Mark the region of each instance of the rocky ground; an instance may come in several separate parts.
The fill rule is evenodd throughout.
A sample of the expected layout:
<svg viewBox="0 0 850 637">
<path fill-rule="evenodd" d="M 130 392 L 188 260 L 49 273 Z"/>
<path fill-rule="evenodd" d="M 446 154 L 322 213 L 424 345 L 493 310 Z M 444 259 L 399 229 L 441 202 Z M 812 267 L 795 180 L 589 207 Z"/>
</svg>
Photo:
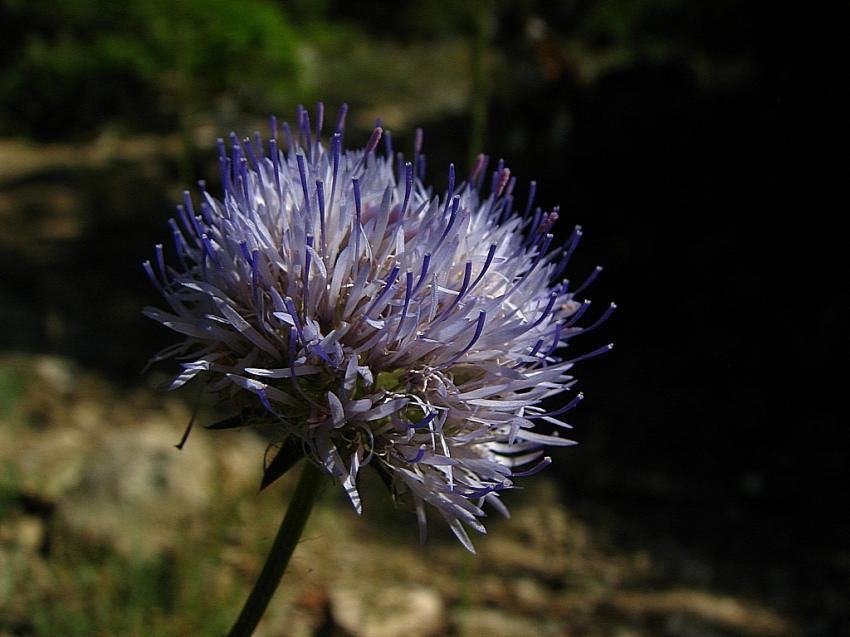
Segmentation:
<svg viewBox="0 0 850 637">
<path fill-rule="evenodd" d="M 252 431 L 211 432 L 197 426 L 181 452 L 174 447 L 191 415 L 179 397 L 115 386 L 63 359 L 48 357 L 6 357 L 0 361 L 0 636 L 85 637 L 223 635 L 260 568 L 293 486 L 293 475 L 257 494 L 265 442 Z M 413 515 L 395 510 L 379 484 L 365 483 L 365 514 L 359 519 L 333 488 L 327 488 L 257 635 L 261 637 L 536 637 L 587 636 L 776 637 L 796 634 L 794 623 L 779 610 L 668 576 L 678 568 L 696 568 L 688 556 L 667 555 L 652 548 L 622 550 L 610 540 L 610 534 L 564 506 L 551 482 L 539 475 L 522 491 L 510 494 L 511 520 L 491 520 L 488 536 L 475 538 L 478 556 L 468 556 L 435 520 L 427 545 L 420 546 Z"/>
</svg>

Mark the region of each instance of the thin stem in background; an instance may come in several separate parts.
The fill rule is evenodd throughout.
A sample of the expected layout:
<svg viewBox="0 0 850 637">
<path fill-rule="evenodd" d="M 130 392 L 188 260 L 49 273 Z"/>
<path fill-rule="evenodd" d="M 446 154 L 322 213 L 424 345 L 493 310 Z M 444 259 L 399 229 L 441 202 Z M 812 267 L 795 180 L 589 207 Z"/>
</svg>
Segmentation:
<svg viewBox="0 0 850 637">
<path fill-rule="evenodd" d="M 488 120 L 488 111 L 491 89 L 491 82 L 487 61 L 487 57 L 494 16 L 494 8 L 492 0 L 478 0 L 474 5 L 474 32 L 471 44 L 471 129 L 468 153 L 468 166 L 472 167 L 478 154 L 483 151 L 484 142 Z"/>
</svg>

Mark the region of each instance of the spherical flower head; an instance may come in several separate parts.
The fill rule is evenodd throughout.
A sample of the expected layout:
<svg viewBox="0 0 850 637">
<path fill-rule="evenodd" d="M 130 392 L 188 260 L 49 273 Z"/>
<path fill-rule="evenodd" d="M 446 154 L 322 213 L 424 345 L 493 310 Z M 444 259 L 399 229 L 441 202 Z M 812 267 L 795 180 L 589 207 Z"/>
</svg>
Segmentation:
<svg viewBox="0 0 850 637">
<path fill-rule="evenodd" d="M 436 194 L 426 184 L 421 130 L 417 132 L 412 162 L 393 152 L 390 135 L 377 124 L 364 149 L 343 149 L 345 106 L 327 145 L 322 141 L 323 106 L 319 104 L 314 130 L 305 109 L 298 109 L 295 131 L 283 124 L 281 136 L 273 117 L 271 139 L 230 137 L 230 153 L 219 139 L 223 197 L 217 200 L 202 186 L 196 200 L 188 192 L 171 225 L 177 265 L 167 266 L 161 244 L 144 268 L 171 310 L 145 309 L 147 315 L 187 338 L 154 359 L 177 358 L 183 370 L 169 384 L 175 389 L 197 376 L 238 411 L 237 424 L 270 423 L 282 450 L 266 469 L 272 478 L 303 454 L 341 484 L 359 514 L 358 474 L 366 466 L 376 469 L 397 499 L 409 502 L 416 511 L 424 538 L 427 503 L 440 513 L 466 548 L 473 551 L 465 526 L 483 533 L 483 505 L 508 513 L 498 496 L 518 477 L 532 475 L 550 463 L 545 447 L 575 444 L 559 434 L 570 426 L 558 418 L 581 400 L 582 394 L 571 395 L 562 408 L 546 412 L 540 401 L 574 389 L 573 365 L 610 347 L 570 358 L 561 356 L 574 337 L 599 325 L 613 311 L 613 304 L 590 327 L 577 326 L 590 303 L 577 298 L 600 270 L 576 288 L 560 278 L 582 235 L 578 226 L 564 245 L 553 247 L 551 229 L 559 214 L 534 207 L 534 181 L 520 213 L 515 210 L 513 175 L 501 160 L 488 177 L 488 157 L 480 155 L 465 183 L 457 179 L 450 165 L 448 190 Z"/>
</svg>

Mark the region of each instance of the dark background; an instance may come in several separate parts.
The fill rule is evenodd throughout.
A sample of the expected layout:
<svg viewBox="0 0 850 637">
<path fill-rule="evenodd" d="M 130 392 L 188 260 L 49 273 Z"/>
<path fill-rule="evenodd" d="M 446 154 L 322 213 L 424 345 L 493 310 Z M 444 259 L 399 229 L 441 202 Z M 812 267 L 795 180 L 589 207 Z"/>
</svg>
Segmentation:
<svg viewBox="0 0 850 637">
<path fill-rule="evenodd" d="M 424 127 L 430 174 L 438 186 L 449 160 L 466 166 L 475 144 L 515 169 L 521 198 L 530 179 L 538 180 L 540 202 L 561 205 L 560 239 L 578 222 L 586 236 L 569 272 L 578 281 L 600 262 L 606 270 L 590 292 L 598 308 L 615 299 L 620 309 L 606 326 L 583 344 L 589 350 L 613 339 L 615 351 L 581 366 L 579 376 L 588 399 L 574 417 L 581 446 L 559 455 L 556 466 L 565 498 L 591 517 L 607 519 L 622 543 L 696 552 L 713 565 L 716 582 L 793 613 L 808 636 L 850 633 L 850 526 L 847 522 L 848 439 L 843 392 L 847 354 L 847 238 L 837 227 L 847 213 L 848 135 L 847 15 L 845 10 L 718 1 L 482 2 L 447 8 L 435 2 L 248 3 L 238 17 L 214 3 L 201 24 L 192 2 L 160 21 L 138 2 L 122 9 L 81 0 L 54 4 L 5 2 L 0 37 L 0 127 L 7 170 L 0 174 L 0 318 L 0 347 L 9 352 L 49 352 L 68 356 L 125 385 L 144 383 L 140 371 L 151 352 L 171 342 L 171 335 L 141 317 L 137 308 L 157 302 L 138 265 L 167 234 L 166 219 L 183 185 L 202 175 L 216 183 L 212 139 L 232 128 L 251 131 L 273 110 L 283 119 L 297 103 L 325 99 L 332 113 L 343 99 L 351 103 L 354 128 L 348 141 L 367 139 L 371 118 L 382 113 L 398 144 L 412 145 L 412 128 Z M 146 135 L 160 141 L 139 155 L 120 151 Z M 20 156 L 16 143 L 45 161 L 13 171 Z M 83 161 L 54 160 L 79 147 Z M 185 37 L 173 24 L 197 25 Z"/>
</svg>

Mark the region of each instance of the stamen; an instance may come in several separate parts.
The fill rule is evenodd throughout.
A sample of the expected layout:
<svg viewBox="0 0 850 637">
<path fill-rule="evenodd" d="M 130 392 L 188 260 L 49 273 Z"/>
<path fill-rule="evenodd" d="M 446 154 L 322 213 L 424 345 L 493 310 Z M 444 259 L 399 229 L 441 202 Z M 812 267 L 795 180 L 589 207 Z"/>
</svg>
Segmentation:
<svg viewBox="0 0 850 637">
<path fill-rule="evenodd" d="M 340 138 L 344 132 L 346 119 L 346 115 L 348 110 L 348 103 L 342 103 L 338 112 L 338 116 L 336 124 L 336 132 L 340 133 Z"/>
<path fill-rule="evenodd" d="M 204 231 L 198 221 L 193 209 L 191 197 L 189 191 L 184 191 L 184 203 L 189 221 L 190 221 L 198 237 L 204 234 Z"/>
<path fill-rule="evenodd" d="M 483 153 L 479 153 L 476 158 L 476 160 L 470 173 L 469 179 L 470 183 L 474 184 L 477 179 L 482 168 L 485 164 L 485 156 Z"/>
<path fill-rule="evenodd" d="M 280 170 L 279 169 L 279 150 L 277 144 L 277 140 L 273 138 L 269 142 L 269 150 L 272 160 L 276 190 L 279 200 L 281 195 Z"/>
<path fill-rule="evenodd" d="M 498 214 L 497 217 L 499 225 L 502 225 L 513 212 L 513 204 L 514 198 L 509 193 L 516 179 L 512 177 L 507 186 L 505 192 L 506 193 L 504 197 L 500 199 L 496 209 Z"/>
<path fill-rule="evenodd" d="M 393 156 L 392 137 L 390 130 L 385 130 L 383 138 L 384 138 L 385 157 L 390 160 Z"/>
<path fill-rule="evenodd" d="M 255 280 L 259 280 L 263 285 L 267 286 L 268 282 L 262 273 L 259 268 L 260 262 L 260 251 L 255 249 L 251 254 L 251 261 L 252 275 Z"/>
<path fill-rule="evenodd" d="M 568 240 L 569 244 L 567 251 L 552 274 L 552 279 L 558 279 L 565 270 L 583 235 L 581 225 L 576 225 Z"/>
<path fill-rule="evenodd" d="M 399 273 L 400 269 L 399 265 L 394 265 L 385 282 L 385 287 L 372 303 L 367 311 L 365 312 L 364 317 L 368 319 L 373 310 L 384 300 L 389 293 Z"/>
<path fill-rule="evenodd" d="M 340 156 L 342 140 L 342 136 L 340 132 L 335 132 L 331 141 L 332 165 L 332 183 L 331 196 L 329 209 L 333 214 L 333 206 L 335 195 Z"/>
<path fill-rule="evenodd" d="M 245 241 L 240 241 L 239 245 L 242 255 L 245 260 L 249 265 L 249 266 L 253 264 L 253 257 L 252 257 L 247 244 Z"/>
<path fill-rule="evenodd" d="M 190 217 L 194 218 L 195 214 L 192 201 L 190 192 L 186 189 L 183 193 L 184 203 L 185 208 Z"/>
<path fill-rule="evenodd" d="M 423 256 L 422 266 L 419 278 L 413 291 L 414 295 L 416 293 L 424 282 L 426 277 L 428 273 L 431 257 L 431 253 L 425 253 Z"/>
<path fill-rule="evenodd" d="M 427 447 L 425 444 L 421 444 L 415 457 L 411 459 L 408 459 L 401 454 L 402 459 L 409 464 L 415 464 L 419 463 L 424 456 L 426 452 Z"/>
<path fill-rule="evenodd" d="M 256 153 L 259 158 L 264 158 L 264 147 L 261 135 L 259 131 L 254 131 L 254 149 Z"/>
<path fill-rule="evenodd" d="M 360 255 L 361 209 L 361 199 L 359 179 L 353 178 L 352 180 L 354 193 L 355 207 L 355 226 L 354 230 L 355 234 L 355 258 L 359 263 Z"/>
<path fill-rule="evenodd" d="M 144 270 L 146 274 L 154 286 L 159 292 L 164 294 L 163 289 L 161 284 L 157 278 L 151 265 L 150 260 L 145 260 L 142 264 Z"/>
<path fill-rule="evenodd" d="M 298 338 L 306 349 L 307 343 L 304 337 L 296 307 L 291 297 L 287 297 L 285 300 L 287 311 L 293 319 L 294 324 L 293 328 Z M 290 344 L 290 348 L 294 347 Z"/>
<path fill-rule="evenodd" d="M 316 188 L 320 217 L 320 225 L 321 239 L 322 255 L 326 257 L 327 250 L 325 228 L 325 211 L 324 188 L 322 180 L 317 178 L 316 181 Z"/>
<path fill-rule="evenodd" d="M 436 323 L 444 320 L 448 315 L 458 304 L 462 299 L 466 293 L 471 276 L 472 266 L 472 261 L 466 261 L 463 280 L 459 291 L 449 306 L 447 306 L 437 319 Z"/>
<path fill-rule="evenodd" d="M 476 192 L 480 195 L 489 162 L 489 155 L 483 155 L 483 160 L 475 185 Z"/>
<path fill-rule="evenodd" d="M 207 203 L 201 200 L 200 206 L 202 219 L 203 219 L 206 225 L 212 227 L 213 225 L 213 217 L 211 213 L 210 209 Z"/>
<path fill-rule="evenodd" d="M 306 151 L 306 156 L 308 163 L 313 164 L 312 155 L 312 138 L 309 113 L 306 109 L 302 109 L 302 116 L 301 127 L 302 133 L 305 137 L 305 142 L 304 147 Z"/>
<path fill-rule="evenodd" d="M 449 233 L 455 222 L 460 202 L 460 196 L 457 195 L 452 198 L 452 204 L 450 218 L 441 236 L 436 245 L 431 252 L 436 253 L 438 249 Z"/>
<path fill-rule="evenodd" d="M 226 152 L 223 138 L 218 138 L 217 143 L 219 155 L 219 163 L 222 183 L 224 188 L 225 202 L 227 199 L 227 195 L 232 191 L 232 187 L 230 165 Z"/>
<path fill-rule="evenodd" d="M 182 267 L 185 272 L 188 268 L 186 260 L 187 245 L 185 239 L 176 222 L 172 217 L 168 221 L 170 227 L 172 231 L 173 243 Z"/>
<path fill-rule="evenodd" d="M 313 235 L 306 235 L 305 261 L 304 268 L 303 283 L 304 289 L 303 296 L 304 312 L 306 317 L 307 313 L 307 300 L 309 296 L 309 282 L 310 270 L 312 255 L 310 250 L 306 248 L 312 248 L 314 240 Z"/>
<path fill-rule="evenodd" d="M 422 128 L 416 128 L 415 130 L 414 147 L 414 151 L 417 156 L 420 153 L 423 145 L 423 138 L 424 134 Z"/>
<path fill-rule="evenodd" d="M 240 182 L 242 189 L 243 201 L 248 213 L 253 214 L 253 209 L 251 205 L 251 199 L 249 193 L 249 177 L 248 160 L 244 158 L 240 158 L 239 163 Z"/>
<path fill-rule="evenodd" d="M 557 350 L 560 340 L 562 329 L 562 325 L 559 321 L 555 326 L 552 344 L 545 354 L 546 356 L 550 356 Z"/>
<path fill-rule="evenodd" d="M 553 411 L 530 416 L 532 418 L 557 417 L 571 410 L 584 399 L 584 393 L 579 393 L 566 405 Z"/>
<path fill-rule="evenodd" d="M 553 239 L 553 234 L 549 233 L 543 236 L 540 247 L 532 263 L 530 270 L 533 270 L 542 259 L 546 256 L 549 247 Z"/>
<path fill-rule="evenodd" d="M 540 472 L 546 467 L 552 463 L 552 458 L 547 456 L 542 459 L 539 463 L 530 469 L 525 470 L 516 472 L 514 471 L 511 472 L 511 477 L 529 477 L 534 475 Z"/>
<path fill-rule="evenodd" d="M 370 154 L 374 151 L 378 144 L 382 136 L 383 130 L 380 126 L 376 126 L 367 143 L 364 149 L 364 157 Z"/>
<path fill-rule="evenodd" d="M 293 140 L 290 127 L 288 122 L 284 122 L 282 126 L 284 137 L 286 144 L 286 149 L 289 157 L 296 149 Z"/>
<path fill-rule="evenodd" d="M 473 283 L 470 287 L 469 291 L 471 292 L 477 285 L 485 275 L 493 260 L 497 249 L 497 244 L 491 244 L 489 248 L 487 257 L 481 271 Z"/>
<path fill-rule="evenodd" d="M 591 302 L 590 300 L 584 300 L 578 309 L 569 319 L 565 325 L 566 328 L 570 328 L 580 319 L 590 306 Z"/>
<path fill-rule="evenodd" d="M 613 313 L 617 308 L 616 303 L 611 303 L 599 319 L 589 326 L 581 329 L 579 333 L 584 334 L 597 328 L 607 321 Z"/>
<path fill-rule="evenodd" d="M 479 314 L 475 332 L 472 339 L 466 347 L 444 364 L 441 367 L 452 365 L 470 350 L 481 336 L 486 318 L 486 311 L 482 310 Z"/>
<path fill-rule="evenodd" d="M 505 163 L 503 158 L 500 158 L 497 164 L 496 170 L 493 172 L 491 184 L 491 194 L 494 195 L 494 199 L 499 197 L 501 193 L 501 189 L 498 185 L 501 183 L 503 174 L 505 170 Z M 505 180 L 507 180 L 506 176 Z M 509 177 L 509 170 L 508 175 Z"/>
<path fill-rule="evenodd" d="M 608 352 L 613 349 L 614 345 L 612 343 L 597 349 L 589 353 L 567 361 L 565 361 L 566 363 L 573 364 L 589 359 Z"/>
<path fill-rule="evenodd" d="M 309 400 L 301 388 L 297 378 L 295 364 L 297 352 L 296 345 L 296 333 L 298 334 L 297 338 L 303 341 L 303 338 L 300 334 L 300 329 L 291 326 L 289 332 L 288 354 L 289 356 L 289 365 L 291 373 L 291 381 L 294 391 L 309 402 L 314 402 Z M 291 303 L 291 299 L 287 300 Z"/>
<path fill-rule="evenodd" d="M 548 316 L 552 309 L 554 305 L 557 298 L 557 292 L 552 292 L 549 297 L 549 300 L 547 305 L 540 317 L 531 325 L 531 329 L 537 327 Z"/>
<path fill-rule="evenodd" d="M 277 415 L 271 404 L 268 398 L 267 394 L 263 388 L 260 388 L 255 392 L 264 408 L 271 413 Z"/>
<path fill-rule="evenodd" d="M 400 218 L 403 220 L 406 214 L 414 181 L 413 168 L 412 163 L 408 162 L 404 164 L 405 172 L 405 193 Z"/>
<path fill-rule="evenodd" d="M 259 172 L 259 165 L 254 150 L 253 145 L 249 137 L 245 137 L 243 141 L 246 149 L 246 153 L 250 161 L 251 167 L 255 170 L 253 171 Z"/>
<path fill-rule="evenodd" d="M 443 216 L 447 213 L 450 200 L 452 199 L 454 193 L 455 179 L 456 178 L 455 171 L 455 167 L 453 163 L 450 163 L 449 167 L 448 182 L 447 192 L 443 212 Z"/>
<path fill-rule="evenodd" d="M 296 156 L 304 200 L 304 207 L 308 216 L 312 216 L 309 193 L 307 183 L 305 160 L 304 155 L 299 153 Z"/>
<path fill-rule="evenodd" d="M 404 169 L 404 154 L 399 151 L 396 155 L 396 173 L 398 176 L 398 180 L 400 181 L 404 172 L 403 167 Z"/>
<path fill-rule="evenodd" d="M 261 288 L 259 284 L 260 280 L 260 273 L 258 268 L 259 256 L 259 251 L 255 250 L 249 262 L 251 267 L 252 289 L 254 303 L 258 310 L 258 314 L 263 310 L 259 309 L 262 308 Z M 265 327 L 265 323 L 263 321 L 263 327 Z"/>
<path fill-rule="evenodd" d="M 376 148 L 380 140 L 383 130 L 381 127 L 376 127 L 369 139 L 365 148 L 363 154 L 353 170 L 352 173 L 356 173 L 366 162 L 368 157 Z"/>
<path fill-rule="evenodd" d="M 601 266 L 596 266 L 592 272 L 587 278 L 577 289 L 572 292 L 574 296 L 579 294 L 594 282 L 603 269 Z"/>
<path fill-rule="evenodd" d="M 531 243 L 535 238 L 537 234 L 537 230 L 541 220 L 542 216 L 542 208 L 538 207 L 535 211 L 532 222 L 528 237 L 528 242 Z"/>
<path fill-rule="evenodd" d="M 555 207 L 548 215 L 544 215 L 541 223 L 538 229 L 538 233 L 543 234 L 548 233 L 551 229 L 559 217 L 559 213 L 560 207 Z"/>
<path fill-rule="evenodd" d="M 535 357 L 538 352 L 544 343 L 544 339 L 540 338 L 536 342 L 530 351 L 524 356 Z M 521 367 L 524 365 L 529 366 L 536 365 L 537 361 L 521 361 L 514 365 L 512 369 L 516 369 Z"/>
<path fill-rule="evenodd" d="M 413 290 L 413 273 L 411 270 L 407 270 L 406 275 L 405 297 L 398 324 L 391 340 L 397 340 L 401 331 L 404 322 L 406 318 L 407 313 Z"/>
<path fill-rule="evenodd" d="M 238 137 L 234 131 L 229 132 L 229 139 L 231 146 L 234 151 L 239 153 L 238 156 L 234 154 L 233 159 L 234 163 L 238 163 L 238 157 L 241 157 L 242 150 L 241 149 L 241 145 Z"/>
<path fill-rule="evenodd" d="M 411 423 L 411 428 L 416 429 L 424 428 L 429 426 L 433 419 L 438 415 L 438 411 L 435 410 L 428 413 L 422 420 L 417 423 Z"/>
<path fill-rule="evenodd" d="M 185 209 L 183 205 L 177 204 L 176 209 L 178 214 L 178 218 L 184 229 L 189 236 L 193 238 L 193 240 L 197 245 L 197 240 L 198 236 L 195 232 L 193 224 L 189 220 L 188 216 L 186 214 Z"/>
<path fill-rule="evenodd" d="M 224 269 L 223 266 L 219 260 L 211 241 L 207 235 L 203 233 L 202 240 L 205 251 L 216 268 L 217 270 L 221 271 Z"/>
</svg>

